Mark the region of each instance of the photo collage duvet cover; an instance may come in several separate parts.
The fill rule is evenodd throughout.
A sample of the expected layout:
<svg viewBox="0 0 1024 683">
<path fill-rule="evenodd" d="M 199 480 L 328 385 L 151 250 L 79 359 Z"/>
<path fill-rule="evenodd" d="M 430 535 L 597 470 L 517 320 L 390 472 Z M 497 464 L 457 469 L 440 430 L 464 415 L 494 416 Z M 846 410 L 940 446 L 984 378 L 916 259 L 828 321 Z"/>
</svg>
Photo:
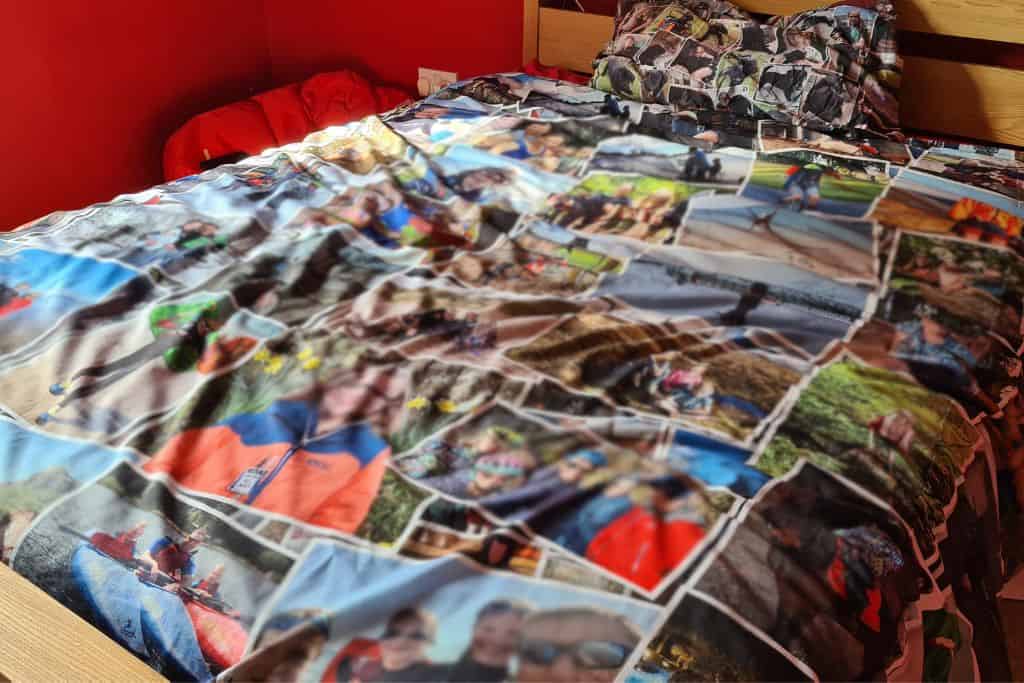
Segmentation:
<svg viewBox="0 0 1024 683">
<path fill-rule="evenodd" d="M 784 124 L 727 118 L 700 127 L 658 105 L 639 105 L 581 86 L 509 73 L 461 82 L 423 102 L 313 135 L 302 143 L 80 211 L 54 214 L 0 239 L 0 559 L 168 678 L 179 680 L 427 681 L 688 680 L 1009 680 L 1009 652 L 997 597 L 1021 566 L 1024 463 L 1022 368 L 1024 162 L 1011 151 L 909 139 L 839 139 Z"/>
</svg>

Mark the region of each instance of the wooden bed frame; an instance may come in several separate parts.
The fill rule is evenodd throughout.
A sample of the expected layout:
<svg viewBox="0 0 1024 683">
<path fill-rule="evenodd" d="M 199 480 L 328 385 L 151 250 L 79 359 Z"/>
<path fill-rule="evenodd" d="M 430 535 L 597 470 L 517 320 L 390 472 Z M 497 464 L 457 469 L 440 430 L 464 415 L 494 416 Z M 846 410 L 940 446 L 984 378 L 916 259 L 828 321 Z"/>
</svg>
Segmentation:
<svg viewBox="0 0 1024 683">
<path fill-rule="evenodd" d="M 949 60 L 906 56 L 901 94 L 901 122 L 905 128 L 1008 145 L 1024 146 L 1024 71 L 958 62 L 953 54 Z M 896 0 L 900 29 L 931 34 L 938 40 L 945 36 L 1024 44 L 1024 0 Z M 542 64 L 588 73 L 595 56 L 613 35 L 614 17 L 541 7 L 541 0 L 524 0 L 524 25 L 523 58 L 525 64 L 537 58 Z M 732 0 L 735 4 L 753 13 L 770 14 L 788 14 L 829 4 L 829 0 Z"/>
</svg>

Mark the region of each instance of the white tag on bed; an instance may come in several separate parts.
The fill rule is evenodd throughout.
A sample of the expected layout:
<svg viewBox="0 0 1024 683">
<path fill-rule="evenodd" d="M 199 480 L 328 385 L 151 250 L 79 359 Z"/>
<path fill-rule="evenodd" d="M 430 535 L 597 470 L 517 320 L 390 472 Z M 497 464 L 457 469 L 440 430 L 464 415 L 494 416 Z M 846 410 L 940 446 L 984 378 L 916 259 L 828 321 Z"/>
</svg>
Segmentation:
<svg viewBox="0 0 1024 683">
<path fill-rule="evenodd" d="M 266 475 L 268 471 L 262 468 L 255 467 L 245 470 L 228 488 L 229 492 L 243 496 L 248 496 Z"/>
</svg>

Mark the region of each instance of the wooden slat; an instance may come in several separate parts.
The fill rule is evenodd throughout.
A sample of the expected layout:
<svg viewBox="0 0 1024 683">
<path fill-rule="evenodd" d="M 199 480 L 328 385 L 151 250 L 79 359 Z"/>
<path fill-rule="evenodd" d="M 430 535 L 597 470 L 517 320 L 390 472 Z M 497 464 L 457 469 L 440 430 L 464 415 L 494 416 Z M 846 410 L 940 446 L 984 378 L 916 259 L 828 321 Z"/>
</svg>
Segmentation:
<svg viewBox="0 0 1024 683">
<path fill-rule="evenodd" d="M 1017 43 L 1024 43 L 1024 0 L 894 0 L 899 17 L 898 25 L 900 29 L 943 35 Z M 820 0 L 735 0 L 735 4 L 751 12 L 776 15 L 781 14 L 786 15 L 829 4 Z"/>
<path fill-rule="evenodd" d="M 901 122 L 904 127 L 1020 146 L 1024 144 L 1024 71 L 923 58 L 907 57 L 904 63 L 904 76 L 901 89 Z"/>
<path fill-rule="evenodd" d="M 612 17 L 561 10 L 541 8 L 539 12 L 539 60 L 545 65 L 561 67 L 590 74 L 593 70 L 592 63 L 594 58 L 610 39 L 614 30 L 614 21 Z"/>
<path fill-rule="evenodd" d="M 1024 0 L 895 0 L 899 16 L 898 27 L 904 30 L 951 36 L 1024 44 Z M 773 15 L 786 15 L 823 6 L 822 0 L 735 0 L 735 4 L 750 12 Z M 524 15 L 529 23 L 540 0 L 523 0 L 529 8 Z"/>
<path fill-rule="evenodd" d="M 0 679 L 7 678 L 14 682 L 51 681 L 111 681 L 156 682 L 166 680 L 90 625 L 4 565 L 0 564 Z"/>
<path fill-rule="evenodd" d="M 530 63 L 538 57 L 538 18 L 539 4 L 540 0 L 523 0 L 524 4 L 523 52 L 522 64 L 525 65 Z"/>
</svg>

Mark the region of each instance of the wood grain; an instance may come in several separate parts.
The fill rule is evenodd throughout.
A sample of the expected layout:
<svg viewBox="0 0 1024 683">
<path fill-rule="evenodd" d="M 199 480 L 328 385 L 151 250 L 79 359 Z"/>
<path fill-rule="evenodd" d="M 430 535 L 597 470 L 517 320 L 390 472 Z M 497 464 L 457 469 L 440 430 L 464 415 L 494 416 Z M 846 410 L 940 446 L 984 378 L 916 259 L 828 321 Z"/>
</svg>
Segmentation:
<svg viewBox="0 0 1024 683">
<path fill-rule="evenodd" d="M 898 23 L 899 29 L 953 36 L 1018 43 L 1024 43 L 1024 0 L 893 0 L 899 16 Z M 828 5 L 820 0 L 734 0 L 735 4 L 751 12 L 775 15 L 780 14 L 784 15 Z"/>
<path fill-rule="evenodd" d="M 964 137 L 1020 146 L 1024 144 L 1024 71 L 922 58 L 907 58 L 904 63 L 904 76 L 901 91 L 901 123 L 905 127 L 929 131 L 943 132 Z"/>
<path fill-rule="evenodd" d="M 908 56 L 905 60 L 905 74 L 901 91 L 901 122 L 903 127 L 945 135 L 983 140 L 1004 144 L 1024 145 L 1024 71 Z M 614 25 L 613 17 L 542 8 L 539 12 L 539 58 L 542 63 L 588 73 L 592 72 L 592 60 L 612 36 Z"/>
<path fill-rule="evenodd" d="M 610 39 L 614 30 L 614 21 L 612 17 L 568 11 L 540 8 L 539 13 L 539 60 L 545 65 L 561 67 L 590 74 L 593 70 L 592 61 Z"/>
<path fill-rule="evenodd" d="M 538 55 L 538 22 L 539 0 L 523 0 L 524 4 L 523 52 L 522 65 L 530 64 Z"/>
<path fill-rule="evenodd" d="M 0 672 L 0 680 L 6 678 L 16 683 L 64 681 L 108 681 L 157 682 L 165 679 L 93 627 L 4 565 L 0 564 Z"/>
</svg>

